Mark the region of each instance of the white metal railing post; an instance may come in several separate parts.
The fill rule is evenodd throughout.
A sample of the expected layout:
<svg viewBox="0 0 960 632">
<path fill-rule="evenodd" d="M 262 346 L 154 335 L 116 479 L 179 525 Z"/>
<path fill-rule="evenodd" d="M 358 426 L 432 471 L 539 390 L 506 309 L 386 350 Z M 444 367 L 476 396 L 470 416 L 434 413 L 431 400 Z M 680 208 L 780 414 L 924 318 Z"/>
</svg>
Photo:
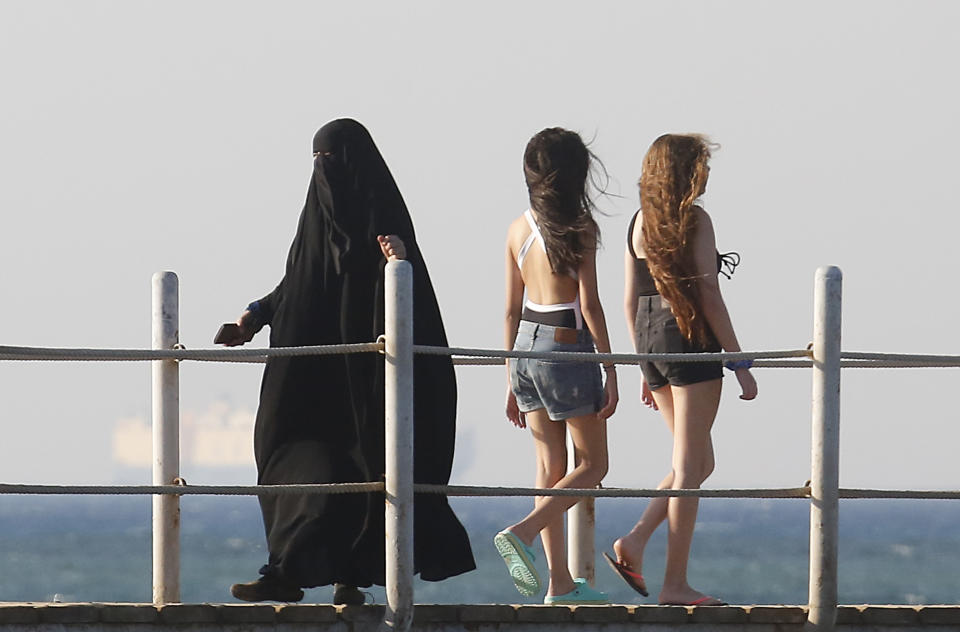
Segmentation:
<svg viewBox="0 0 960 632">
<path fill-rule="evenodd" d="M 179 371 L 177 360 L 156 360 L 152 363 L 152 431 L 153 453 L 152 481 L 154 485 L 173 485 L 179 476 Z M 179 497 L 171 495 L 153 495 L 153 604 L 175 603 L 180 601 L 180 543 L 179 539 L 180 517 Z M 174 272 L 156 272 L 152 279 L 152 349 L 172 349 L 178 343 L 179 331 L 178 278 Z"/>
<path fill-rule="evenodd" d="M 841 339 L 842 271 L 837 267 L 829 266 L 817 269 L 815 287 L 813 361 L 811 471 L 811 494 L 808 628 L 821 632 L 834 631 L 838 599 L 838 557 L 840 377 Z"/>
<path fill-rule="evenodd" d="M 386 582 L 387 610 L 384 623 L 395 632 L 406 632 L 411 627 L 413 616 L 413 583 L 414 561 L 413 532 L 413 449 L 414 441 L 413 408 L 413 277 L 411 264 L 406 261 L 387 262 L 385 273 L 385 399 Z"/>
<path fill-rule="evenodd" d="M 584 497 L 567 511 L 568 543 L 568 568 L 572 576 L 576 578 L 585 578 L 591 586 L 595 585 L 595 499 L 591 497 Z M 572 471 L 579 463 L 579 458 L 573 445 L 572 439 L 568 436 L 567 441 L 567 452 L 574 458 L 568 458 L 569 465 L 568 470 Z"/>
</svg>

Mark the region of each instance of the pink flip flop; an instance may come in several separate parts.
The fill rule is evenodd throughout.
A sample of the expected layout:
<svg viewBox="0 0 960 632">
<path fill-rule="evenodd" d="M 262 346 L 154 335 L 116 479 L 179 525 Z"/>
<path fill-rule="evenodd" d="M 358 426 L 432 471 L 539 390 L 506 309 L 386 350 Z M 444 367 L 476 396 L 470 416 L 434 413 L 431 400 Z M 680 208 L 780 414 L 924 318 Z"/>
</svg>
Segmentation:
<svg viewBox="0 0 960 632">
<path fill-rule="evenodd" d="M 621 563 L 617 561 L 605 552 L 602 554 L 610 566 L 630 587 L 643 596 L 649 596 L 643 576 L 641 574 L 633 572 L 628 565 Z"/>
</svg>

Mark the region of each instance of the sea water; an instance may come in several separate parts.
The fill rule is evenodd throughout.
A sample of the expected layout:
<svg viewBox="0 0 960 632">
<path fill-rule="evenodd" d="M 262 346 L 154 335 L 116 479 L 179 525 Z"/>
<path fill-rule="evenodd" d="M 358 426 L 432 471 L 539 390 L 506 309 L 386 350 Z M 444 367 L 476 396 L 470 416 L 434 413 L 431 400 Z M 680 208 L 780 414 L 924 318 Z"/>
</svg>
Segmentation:
<svg viewBox="0 0 960 632">
<path fill-rule="evenodd" d="M 151 602 L 151 500 L 147 497 L 2 496 L 0 504 L 0 601 Z M 960 603 L 960 501 L 846 500 L 840 502 L 839 593 L 840 603 Z M 809 502 L 796 499 L 702 499 L 688 574 L 692 586 L 733 603 L 804 604 L 807 600 Z M 258 502 L 252 497 L 182 497 L 182 549 L 181 596 L 183 602 L 231 602 L 230 583 L 253 580 L 267 557 Z M 491 541 L 497 531 L 523 517 L 533 504 L 530 498 L 457 498 L 450 501 L 470 535 L 478 570 L 441 582 L 416 582 L 417 603 L 538 603 L 543 596 L 526 598 L 516 592 Z M 599 499 L 596 504 L 597 586 L 619 604 L 655 603 L 663 572 L 666 537 L 664 524 L 648 543 L 643 570 L 652 595 L 647 599 L 632 591 L 605 563 L 599 554 L 633 525 L 648 501 L 640 499 Z M 330 603 L 331 587 L 306 590 L 305 602 Z M 382 586 L 366 589 L 377 604 L 386 602 Z M 538 569 L 546 577 L 546 564 L 537 542 Z"/>
</svg>

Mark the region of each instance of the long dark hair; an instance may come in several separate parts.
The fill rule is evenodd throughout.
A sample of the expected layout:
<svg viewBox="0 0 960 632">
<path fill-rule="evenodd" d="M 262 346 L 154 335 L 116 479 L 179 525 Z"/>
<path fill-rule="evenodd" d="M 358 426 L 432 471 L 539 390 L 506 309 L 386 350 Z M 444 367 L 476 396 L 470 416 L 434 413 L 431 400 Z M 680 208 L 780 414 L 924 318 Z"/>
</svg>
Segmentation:
<svg viewBox="0 0 960 632">
<path fill-rule="evenodd" d="M 524 173 L 529 193 L 530 204 L 540 228 L 551 269 L 555 274 L 578 270 L 585 251 L 596 247 L 600 239 L 599 227 L 593 217 L 594 204 L 588 193 L 588 181 L 592 165 L 596 159 L 577 133 L 557 127 L 542 130 L 530 139 L 524 153 Z"/>
</svg>

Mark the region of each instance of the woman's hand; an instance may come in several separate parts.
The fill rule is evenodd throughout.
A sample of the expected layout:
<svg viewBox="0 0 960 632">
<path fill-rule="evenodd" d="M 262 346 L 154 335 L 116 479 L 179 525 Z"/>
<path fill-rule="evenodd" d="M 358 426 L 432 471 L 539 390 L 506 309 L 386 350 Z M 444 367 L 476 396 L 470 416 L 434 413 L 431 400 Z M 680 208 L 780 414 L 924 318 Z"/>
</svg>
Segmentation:
<svg viewBox="0 0 960 632">
<path fill-rule="evenodd" d="M 406 252 L 404 242 L 396 235 L 378 235 L 377 239 L 383 253 L 387 261 L 405 260 L 406 256 Z"/>
<path fill-rule="evenodd" d="M 604 405 L 598 413 L 599 419 L 606 419 L 612 416 L 616 409 L 619 399 L 616 369 L 611 370 L 605 370 L 606 378 L 604 388 Z"/>
<path fill-rule="evenodd" d="M 757 384 L 749 369 L 744 368 L 735 370 L 735 374 L 740 385 L 742 392 L 739 399 L 748 400 L 752 400 L 757 396 L 758 392 Z"/>
<path fill-rule="evenodd" d="M 519 428 L 526 428 L 525 415 L 519 409 L 515 394 L 508 387 L 506 402 L 506 415 L 508 420 L 514 425 Z"/>
<path fill-rule="evenodd" d="M 641 401 L 643 405 L 656 411 L 659 409 L 652 395 L 652 392 L 646 380 L 643 378 L 641 393 Z"/>
<path fill-rule="evenodd" d="M 236 322 L 238 328 L 234 336 L 222 343 L 227 347 L 240 346 L 251 340 L 257 331 L 256 326 L 256 318 L 252 311 L 246 309 L 241 315 Z"/>
</svg>

